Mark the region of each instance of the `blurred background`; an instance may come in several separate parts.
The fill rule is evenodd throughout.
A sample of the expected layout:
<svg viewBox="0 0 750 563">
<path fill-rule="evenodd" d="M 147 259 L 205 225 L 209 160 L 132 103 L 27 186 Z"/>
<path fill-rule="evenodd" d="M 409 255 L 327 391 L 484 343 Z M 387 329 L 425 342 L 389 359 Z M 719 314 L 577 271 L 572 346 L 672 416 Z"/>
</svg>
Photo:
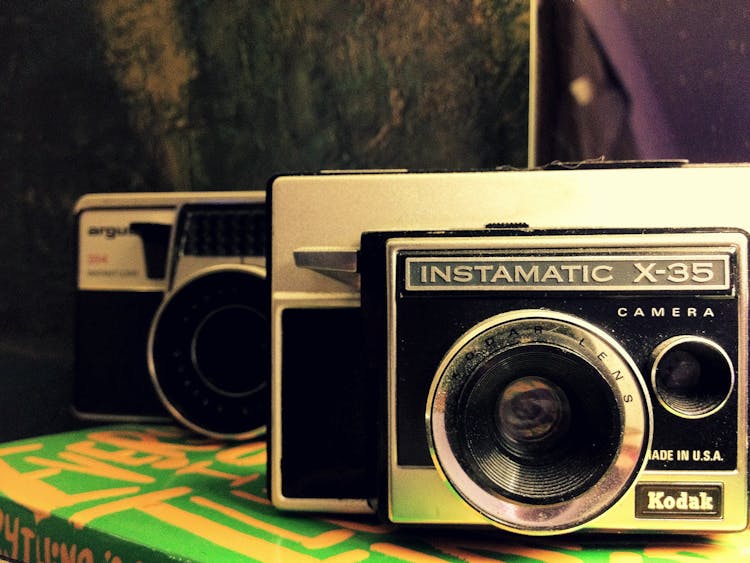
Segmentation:
<svg viewBox="0 0 750 563">
<path fill-rule="evenodd" d="M 79 196 L 91 192 L 258 189 L 275 173 L 340 168 L 474 169 L 590 158 L 688 158 L 694 161 L 750 161 L 749 5 L 743 0 L 701 3 L 686 0 L 655 3 L 646 0 L 578 1 L 481 0 L 437 2 L 422 0 L 303 1 L 167 0 L 7 0 L 0 3 L 0 189 L 2 194 L 0 256 L 0 441 L 65 430 L 79 425 L 69 412 L 73 372 L 72 335 L 75 289 L 75 224 L 71 209 Z"/>
<path fill-rule="evenodd" d="M 687 159 L 693 162 L 744 162 L 750 159 L 750 3 L 743 0 L 722 0 L 714 2 L 623 0 L 539 0 L 538 5 L 538 57 L 536 121 L 536 163 L 604 157 L 611 159 Z"/>
</svg>

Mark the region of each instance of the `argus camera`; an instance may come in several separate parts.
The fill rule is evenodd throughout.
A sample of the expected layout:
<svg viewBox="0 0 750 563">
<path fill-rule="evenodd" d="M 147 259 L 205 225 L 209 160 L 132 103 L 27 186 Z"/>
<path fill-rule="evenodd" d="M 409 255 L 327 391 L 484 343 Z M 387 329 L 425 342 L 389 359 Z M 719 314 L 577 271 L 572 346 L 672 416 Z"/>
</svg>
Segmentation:
<svg viewBox="0 0 750 563">
<path fill-rule="evenodd" d="M 265 278 L 265 194 L 261 192 L 206 192 L 190 193 L 92 194 L 83 197 L 76 205 L 78 237 L 74 409 L 81 417 L 99 420 L 150 421 L 174 418 L 193 430 L 217 438 L 246 439 L 264 432 L 268 416 L 268 385 L 267 286 Z"/>
<path fill-rule="evenodd" d="M 396 524 L 487 526 L 523 534 L 546 535 L 577 531 L 736 531 L 747 527 L 748 395 L 748 220 L 738 203 L 750 183 L 750 167 L 667 165 L 584 169 L 450 173 L 336 173 L 276 178 L 270 190 L 272 368 L 271 501 L 288 510 L 376 513 Z M 294 228 L 304 212 L 305 228 Z"/>
</svg>

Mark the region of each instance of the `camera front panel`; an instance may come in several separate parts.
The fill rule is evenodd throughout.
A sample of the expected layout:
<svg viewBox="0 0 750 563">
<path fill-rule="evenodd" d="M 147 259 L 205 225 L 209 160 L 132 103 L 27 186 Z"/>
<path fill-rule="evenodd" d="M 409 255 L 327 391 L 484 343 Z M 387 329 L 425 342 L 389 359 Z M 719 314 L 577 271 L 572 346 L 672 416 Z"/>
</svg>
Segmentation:
<svg viewBox="0 0 750 563">
<path fill-rule="evenodd" d="M 169 420 L 169 415 L 159 400 L 150 380 L 145 354 L 148 332 L 154 315 L 162 300 L 166 286 L 166 256 L 176 212 L 174 206 L 161 202 L 143 202 L 136 196 L 122 195 L 82 200 L 77 218 L 78 243 L 75 330 L 75 370 L 73 408 L 79 417 L 100 420 Z"/>
<path fill-rule="evenodd" d="M 747 341 L 746 236 L 736 232 L 606 233 L 587 232 L 551 233 L 487 231 L 468 234 L 364 235 L 364 262 L 386 259 L 385 367 L 388 382 L 387 481 L 385 491 L 388 519 L 401 523 L 491 524 L 519 533 L 554 534 L 582 528 L 605 530 L 734 530 L 746 527 L 747 437 Z M 363 284 L 363 303 L 372 303 Z"/>
</svg>

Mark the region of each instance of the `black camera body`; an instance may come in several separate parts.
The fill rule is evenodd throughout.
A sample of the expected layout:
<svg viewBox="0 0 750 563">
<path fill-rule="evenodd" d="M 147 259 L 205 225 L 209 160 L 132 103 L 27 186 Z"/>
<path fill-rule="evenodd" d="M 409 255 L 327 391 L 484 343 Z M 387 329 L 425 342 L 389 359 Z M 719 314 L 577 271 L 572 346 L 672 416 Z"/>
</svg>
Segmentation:
<svg viewBox="0 0 750 563">
<path fill-rule="evenodd" d="M 190 429 L 216 438 L 243 439 L 264 433 L 268 415 L 268 386 L 267 285 L 265 279 L 265 192 L 198 192 L 188 193 L 92 194 L 82 197 L 76 205 L 78 237 L 75 354 L 74 409 L 81 418 L 110 421 L 160 421 L 175 418 Z"/>
<path fill-rule="evenodd" d="M 342 512 L 375 512 L 396 524 L 494 526 L 516 533 L 542 535 L 579 531 L 733 531 L 747 527 L 747 381 L 748 239 L 745 218 L 719 202 L 737 201 L 750 180 L 748 167 L 683 167 L 668 168 L 452 173 L 366 173 L 277 178 L 271 188 L 272 427 L 269 466 L 272 502 L 282 509 Z M 317 202 L 304 231 L 291 232 L 286 228 L 298 207 L 309 208 Z M 699 207 L 689 199 L 710 184 L 714 193 Z M 325 225 L 324 217 L 341 219 L 336 228 Z"/>
</svg>

